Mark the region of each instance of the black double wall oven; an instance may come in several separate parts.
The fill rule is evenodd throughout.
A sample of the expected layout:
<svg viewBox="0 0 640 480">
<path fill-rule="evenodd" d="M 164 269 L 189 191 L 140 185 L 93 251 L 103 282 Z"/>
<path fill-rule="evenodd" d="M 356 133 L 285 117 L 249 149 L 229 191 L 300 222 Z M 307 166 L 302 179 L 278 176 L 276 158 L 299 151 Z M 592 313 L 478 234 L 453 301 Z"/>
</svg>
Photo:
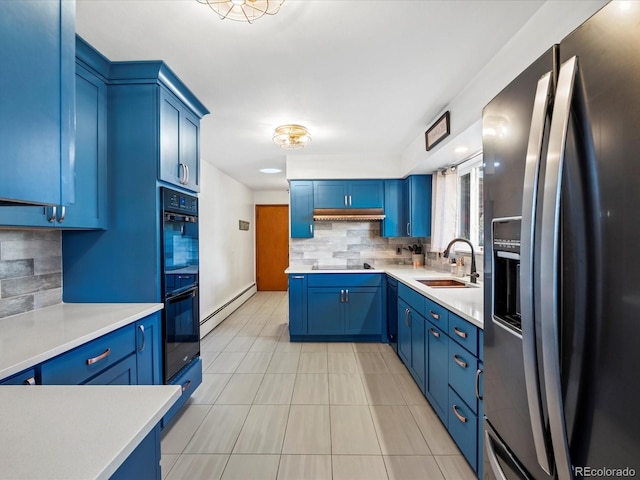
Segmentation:
<svg viewBox="0 0 640 480">
<path fill-rule="evenodd" d="M 161 190 L 162 206 L 162 267 L 164 272 L 162 289 L 164 306 L 163 315 L 163 351 L 164 383 L 169 384 L 176 375 L 200 356 L 199 291 L 199 252 L 198 229 L 198 198 L 163 186 Z"/>
</svg>

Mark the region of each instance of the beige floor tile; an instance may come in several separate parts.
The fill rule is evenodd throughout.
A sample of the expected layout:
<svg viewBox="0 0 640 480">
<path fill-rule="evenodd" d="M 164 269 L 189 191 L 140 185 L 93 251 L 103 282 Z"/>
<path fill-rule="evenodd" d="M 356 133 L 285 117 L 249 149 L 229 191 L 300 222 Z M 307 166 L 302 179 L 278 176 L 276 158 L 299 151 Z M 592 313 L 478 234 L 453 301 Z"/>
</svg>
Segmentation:
<svg viewBox="0 0 640 480">
<path fill-rule="evenodd" d="M 333 480 L 387 480 L 388 478 L 382 456 L 346 455 L 333 455 L 332 459 L 333 465 Z"/>
<path fill-rule="evenodd" d="M 246 323 L 242 328 L 237 335 L 239 337 L 255 337 L 259 336 L 264 326 L 259 324 L 252 324 Z"/>
<path fill-rule="evenodd" d="M 460 455 L 460 452 L 437 415 L 429 405 L 418 406 L 417 404 L 409 407 L 411 412 L 433 455 Z"/>
<path fill-rule="evenodd" d="M 419 388 L 413 379 L 410 374 L 396 374 L 394 377 L 399 389 L 408 405 L 428 405 L 427 401 Z"/>
<path fill-rule="evenodd" d="M 383 456 L 389 478 L 389 480 L 445 480 L 435 459 L 433 456 Z"/>
<path fill-rule="evenodd" d="M 241 455 L 237 454 L 230 457 L 221 480 L 275 480 L 277 475 L 280 455 Z"/>
<path fill-rule="evenodd" d="M 332 474 L 331 469 L 332 467 L 330 455 L 282 455 L 280 462 L 277 480 L 332 480 Z"/>
<path fill-rule="evenodd" d="M 278 337 L 272 336 L 261 336 L 256 338 L 255 342 L 254 342 L 249 351 L 252 352 L 274 352 L 278 344 Z"/>
<path fill-rule="evenodd" d="M 425 441 L 417 424 L 408 407 L 403 405 L 395 405 L 393 406 L 371 406 L 370 408 L 381 450 L 384 455 L 430 455 L 431 453 Z"/>
<path fill-rule="evenodd" d="M 449 455 L 447 456 L 436 456 L 434 457 L 444 475 L 445 480 L 473 480 L 477 477 L 465 459 L 462 455 Z"/>
<path fill-rule="evenodd" d="M 229 455 L 217 455 L 213 454 L 199 455 L 186 454 L 181 456 L 178 460 L 167 477 L 168 480 L 182 480 L 186 479 L 193 480 L 219 480 L 221 477 L 227 463 Z"/>
<path fill-rule="evenodd" d="M 169 425 L 162 432 L 161 450 L 162 454 L 178 454 L 182 453 L 196 430 L 197 430 L 212 407 L 209 405 L 187 405 L 180 409 Z"/>
<path fill-rule="evenodd" d="M 394 379 L 393 375 L 389 374 L 363 374 L 361 378 L 368 401 L 369 405 L 405 405 L 406 403 Z"/>
<path fill-rule="evenodd" d="M 282 454 L 331 454 L 330 414 L 328 405 L 291 405 L 283 447 Z"/>
<path fill-rule="evenodd" d="M 205 337 L 201 341 L 201 352 L 208 351 L 215 351 L 219 352 L 223 350 L 226 345 L 233 339 L 233 336 L 229 336 L 217 335 L 212 332 Z"/>
<path fill-rule="evenodd" d="M 254 324 L 263 325 L 267 324 L 270 317 L 270 316 L 271 315 L 267 314 L 256 313 L 256 314 L 250 316 L 249 320 L 248 320 L 247 324 Z"/>
<path fill-rule="evenodd" d="M 272 357 L 267 369 L 267 373 L 296 373 L 298 368 L 300 353 L 294 352 L 280 352 L 276 351 Z"/>
<path fill-rule="evenodd" d="M 329 400 L 330 404 L 339 405 L 368 405 L 367 398 L 359 374 L 339 373 L 341 374 L 329 374 Z"/>
<path fill-rule="evenodd" d="M 253 405 L 247 417 L 233 450 L 234 454 L 238 453 L 243 454 L 279 454 L 281 453 L 289 412 L 289 405 Z"/>
<path fill-rule="evenodd" d="M 232 450 L 251 407 L 247 405 L 213 405 L 210 410 L 193 436 L 186 447 L 185 452 L 195 454 L 206 453 L 210 454 L 215 453 L 231 453 Z"/>
<path fill-rule="evenodd" d="M 289 325 L 283 323 L 273 324 L 267 323 L 264 327 L 259 336 L 269 336 L 278 337 L 285 333 Z"/>
<path fill-rule="evenodd" d="M 278 344 L 276 348 L 276 352 L 301 353 L 302 343 L 298 342 L 290 342 L 288 335 L 284 334 L 279 337 Z"/>
<path fill-rule="evenodd" d="M 248 352 L 236 370 L 236 373 L 265 373 L 271 358 L 272 354 L 271 352 Z"/>
<path fill-rule="evenodd" d="M 208 374 L 206 373 L 202 375 L 202 383 L 197 388 L 190 398 L 185 402 L 188 404 L 213 404 L 226 385 L 232 374 Z"/>
<path fill-rule="evenodd" d="M 248 352 L 257 337 L 253 336 L 249 337 L 241 336 L 237 336 L 233 338 L 233 339 L 224 349 L 223 351 L 228 352 Z"/>
<path fill-rule="evenodd" d="M 333 405 L 330 407 L 331 421 L 331 439 L 332 453 L 335 455 L 380 455 L 381 453 L 372 418 L 368 406 L 343 406 Z"/>
<path fill-rule="evenodd" d="M 324 373 L 318 374 L 297 374 L 291 404 L 329 404 L 329 391 L 328 376 Z"/>
<path fill-rule="evenodd" d="M 303 342 L 302 345 L 302 350 L 301 348 L 302 353 L 327 353 L 327 344 L 325 343 Z"/>
<path fill-rule="evenodd" d="M 240 363 L 246 354 L 243 352 L 221 352 L 214 361 L 205 371 L 205 373 L 234 373 Z"/>
<path fill-rule="evenodd" d="M 382 344 L 376 343 L 355 342 L 357 343 L 354 343 L 354 351 L 357 352 L 379 352 L 381 348 L 380 349 L 381 345 Z"/>
<path fill-rule="evenodd" d="M 400 374 L 407 374 L 409 373 L 402 361 L 395 352 L 396 351 L 386 351 L 380 352 L 388 368 L 391 373 Z"/>
<path fill-rule="evenodd" d="M 301 353 L 298 368 L 298 373 L 328 373 L 328 357 L 327 353 L 318 352 L 308 353 Z"/>
<path fill-rule="evenodd" d="M 221 352 L 219 351 L 201 351 L 200 357 L 202 361 L 202 368 L 203 372 L 204 372 L 210 367 Z"/>
<path fill-rule="evenodd" d="M 243 325 L 233 321 L 231 318 L 228 318 L 215 328 L 214 331 L 209 334 L 213 334 L 223 336 L 229 336 L 233 337 L 242 329 Z"/>
<path fill-rule="evenodd" d="M 360 372 L 365 374 L 370 373 L 389 373 L 389 370 L 380 352 L 356 352 L 356 360 Z"/>
<path fill-rule="evenodd" d="M 264 376 L 264 374 L 244 374 L 236 373 L 231 377 L 223 390 L 216 400 L 216 404 L 238 405 L 247 404 L 252 404 Z"/>
<path fill-rule="evenodd" d="M 328 353 L 328 369 L 329 373 L 359 373 L 358 366 L 356 360 L 355 353 L 351 352 L 343 352 L 331 353 Z"/>
<path fill-rule="evenodd" d="M 290 405 L 296 378 L 296 374 L 266 374 L 264 377 L 254 400 L 254 404 L 281 404 Z"/>
<path fill-rule="evenodd" d="M 353 353 L 355 344 L 351 342 L 331 342 L 327 344 L 328 353 Z"/>
<path fill-rule="evenodd" d="M 162 454 L 160 462 L 162 478 L 164 480 L 168 475 L 170 471 L 178 459 L 180 455 L 176 454 Z"/>
</svg>

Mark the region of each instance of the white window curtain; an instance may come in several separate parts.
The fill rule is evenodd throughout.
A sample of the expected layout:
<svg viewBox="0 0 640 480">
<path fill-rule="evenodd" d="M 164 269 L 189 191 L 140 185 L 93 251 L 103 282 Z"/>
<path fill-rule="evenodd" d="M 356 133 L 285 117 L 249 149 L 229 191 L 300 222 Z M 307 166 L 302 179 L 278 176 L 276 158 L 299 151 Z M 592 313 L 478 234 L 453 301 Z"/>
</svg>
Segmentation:
<svg viewBox="0 0 640 480">
<path fill-rule="evenodd" d="M 455 171 L 440 171 L 434 174 L 432 178 L 433 200 L 432 219 L 431 252 L 443 252 L 451 240 L 456 237 L 457 225 L 457 219 L 458 179 Z"/>
</svg>

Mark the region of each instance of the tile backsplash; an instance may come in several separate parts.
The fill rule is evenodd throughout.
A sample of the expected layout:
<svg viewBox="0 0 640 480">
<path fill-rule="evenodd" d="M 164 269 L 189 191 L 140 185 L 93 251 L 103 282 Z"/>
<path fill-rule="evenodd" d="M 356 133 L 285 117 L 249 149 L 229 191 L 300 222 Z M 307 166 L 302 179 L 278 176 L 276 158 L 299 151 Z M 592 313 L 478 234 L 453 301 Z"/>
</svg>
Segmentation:
<svg viewBox="0 0 640 480">
<path fill-rule="evenodd" d="M 62 265 L 61 232 L 52 230 L 0 230 L 0 318 L 56 304 L 62 302 Z"/>
</svg>

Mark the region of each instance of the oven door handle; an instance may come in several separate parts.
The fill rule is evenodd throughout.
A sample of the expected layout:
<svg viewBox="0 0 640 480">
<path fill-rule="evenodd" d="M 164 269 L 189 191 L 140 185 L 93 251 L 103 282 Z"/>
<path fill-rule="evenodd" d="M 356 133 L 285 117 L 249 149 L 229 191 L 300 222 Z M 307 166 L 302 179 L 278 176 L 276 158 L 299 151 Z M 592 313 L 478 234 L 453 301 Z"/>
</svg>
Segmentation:
<svg viewBox="0 0 640 480">
<path fill-rule="evenodd" d="M 197 223 L 197 217 L 177 214 L 165 213 L 164 216 L 165 221 L 173 221 L 187 223 Z"/>
<path fill-rule="evenodd" d="M 187 299 L 195 297 L 197 293 L 198 287 L 194 287 L 182 293 L 173 296 L 169 296 L 166 298 L 166 302 L 170 304 L 176 303 Z"/>
</svg>

